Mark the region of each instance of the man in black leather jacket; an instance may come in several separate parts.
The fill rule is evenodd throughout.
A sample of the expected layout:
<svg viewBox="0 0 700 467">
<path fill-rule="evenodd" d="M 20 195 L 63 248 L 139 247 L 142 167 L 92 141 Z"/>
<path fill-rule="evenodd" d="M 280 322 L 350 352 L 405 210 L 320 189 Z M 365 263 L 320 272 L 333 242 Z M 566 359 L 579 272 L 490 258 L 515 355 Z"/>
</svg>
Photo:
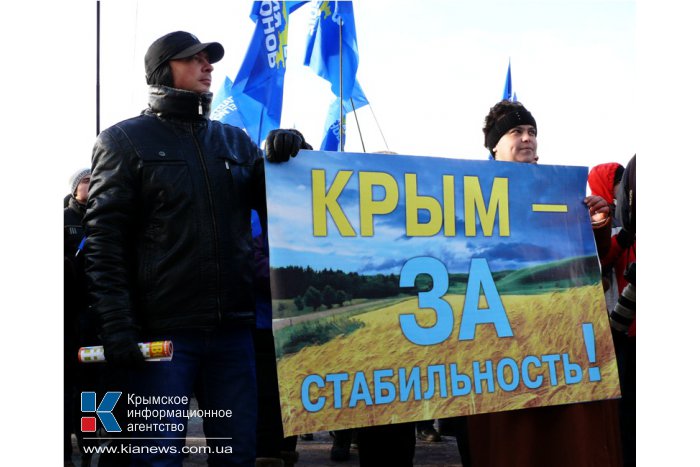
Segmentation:
<svg viewBox="0 0 700 467">
<path fill-rule="evenodd" d="M 209 459 L 215 465 L 254 465 L 255 454 L 256 388 L 252 334 L 255 324 L 252 279 L 251 209 L 257 210 L 266 225 L 264 158 L 271 162 L 283 162 L 309 147 L 297 130 L 274 130 L 267 136 L 265 155 L 241 129 L 209 119 L 211 72 L 225 52 L 219 42 L 202 43 L 190 33 L 175 31 L 156 40 L 145 55 L 146 80 L 150 87 L 149 107 L 141 115 L 121 122 L 101 132 L 93 149 L 92 174 L 85 224 L 88 235 L 84 251 L 93 312 L 98 316 L 107 364 L 124 373 L 126 391 L 159 403 L 145 406 L 152 410 L 171 409 L 187 411 L 188 404 L 170 404 L 195 394 L 200 409 L 230 414 L 204 418 L 204 429 L 211 451 Z M 145 442 L 168 447 L 168 458 L 182 456 L 187 418 L 182 416 L 148 417 L 145 424 L 157 432 L 126 433 L 127 437 L 137 436 L 159 438 Z M 174 347 L 173 361 L 145 363 L 137 342 L 171 339 Z M 132 451 L 132 460 L 156 466 L 164 455 Z"/>
</svg>

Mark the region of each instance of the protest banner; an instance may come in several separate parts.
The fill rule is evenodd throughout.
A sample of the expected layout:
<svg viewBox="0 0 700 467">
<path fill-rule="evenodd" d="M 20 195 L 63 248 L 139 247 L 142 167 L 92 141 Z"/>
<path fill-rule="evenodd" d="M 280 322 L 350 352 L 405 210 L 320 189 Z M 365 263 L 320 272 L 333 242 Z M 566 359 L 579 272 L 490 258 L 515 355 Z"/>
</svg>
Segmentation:
<svg viewBox="0 0 700 467">
<path fill-rule="evenodd" d="M 266 164 L 266 172 L 273 320 L 280 394 L 285 435 L 614 398 L 621 396 L 590 217 L 584 203 L 587 168 L 395 155 L 302 151 L 294 161 L 283 165 Z"/>
</svg>

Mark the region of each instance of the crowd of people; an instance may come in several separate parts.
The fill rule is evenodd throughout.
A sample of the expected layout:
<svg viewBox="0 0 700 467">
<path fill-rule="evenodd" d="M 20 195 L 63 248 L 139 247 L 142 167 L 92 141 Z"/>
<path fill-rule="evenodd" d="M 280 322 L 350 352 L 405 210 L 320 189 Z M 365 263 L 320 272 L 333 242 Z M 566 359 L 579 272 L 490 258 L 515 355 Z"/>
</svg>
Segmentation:
<svg viewBox="0 0 700 467">
<path fill-rule="evenodd" d="M 100 465 L 182 465 L 187 422 L 182 401 L 194 396 L 200 408 L 211 412 L 226 411 L 233 416 L 205 418 L 203 429 L 211 451 L 209 465 L 254 466 L 291 466 L 299 460 L 296 437 L 283 436 L 275 362 L 267 243 L 264 162 L 286 163 L 302 149 L 312 149 L 298 130 L 271 130 L 262 151 L 243 130 L 209 119 L 212 64 L 222 59 L 225 49 L 218 42 L 203 42 L 189 32 L 177 31 L 156 39 L 145 54 L 146 81 L 149 86 L 148 109 L 101 132 L 94 146 L 91 166 L 72 174 L 64 210 L 65 330 L 65 462 L 72 463 L 71 434 L 76 434 L 84 465 L 90 465 L 90 455 L 82 448 L 91 443 L 80 434 L 80 392 L 120 391 L 150 400 L 163 400 L 167 418 L 126 415 L 123 400 L 113 410 L 124 420 L 149 426 L 165 423 L 177 430 L 162 430 L 139 439 L 112 439 L 111 444 L 127 443 L 144 448 L 100 457 Z M 335 431 L 331 459 L 340 462 L 346 459 L 351 445 L 356 442 L 362 466 L 412 466 L 417 438 L 436 443 L 447 433 L 456 437 L 462 466 L 605 466 L 634 465 L 635 347 L 634 295 L 635 273 L 635 158 L 626 166 L 606 164 L 592 168 L 589 179 L 591 194 L 581 201 L 588 205 L 602 267 L 602 282 L 606 289 L 622 389 L 622 400 L 592 402 Z M 537 164 L 537 120 L 521 103 L 503 100 L 490 109 L 483 126 L 484 143 L 493 160 Z M 177 351 L 171 361 L 145 365 L 139 342 L 171 340 Z M 102 344 L 106 365 L 78 365 L 76 356 L 79 346 Z"/>
</svg>

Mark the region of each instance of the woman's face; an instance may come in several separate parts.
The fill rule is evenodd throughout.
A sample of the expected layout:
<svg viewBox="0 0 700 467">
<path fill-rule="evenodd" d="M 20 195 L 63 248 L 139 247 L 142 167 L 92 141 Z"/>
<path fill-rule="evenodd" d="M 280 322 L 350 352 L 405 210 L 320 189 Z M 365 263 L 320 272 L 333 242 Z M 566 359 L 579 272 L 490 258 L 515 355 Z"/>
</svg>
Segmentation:
<svg viewBox="0 0 700 467">
<path fill-rule="evenodd" d="M 525 125 L 519 125 L 511 129 L 501 137 L 494 150 L 495 159 L 501 161 L 508 161 L 528 163 L 537 163 L 538 159 L 537 152 L 537 131 L 535 127 L 531 125 L 523 124 Z"/>
</svg>

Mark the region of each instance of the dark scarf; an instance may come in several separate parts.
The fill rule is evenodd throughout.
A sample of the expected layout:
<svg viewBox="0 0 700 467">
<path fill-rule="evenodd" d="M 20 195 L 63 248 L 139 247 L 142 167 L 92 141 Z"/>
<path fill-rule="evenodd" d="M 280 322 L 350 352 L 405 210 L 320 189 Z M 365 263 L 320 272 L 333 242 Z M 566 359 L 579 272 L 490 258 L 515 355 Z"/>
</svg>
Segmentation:
<svg viewBox="0 0 700 467">
<path fill-rule="evenodd" d="M 213 94 L 209 92 L 199 94 L 194 92 L 164 86 L 152 85 L 149 88 L 149 109 L 143 112 L 151 112 L 161 117 L 168 118 L 191 121 L 204 120 L 208 119 L 212 100 Z"/>
</svg>

